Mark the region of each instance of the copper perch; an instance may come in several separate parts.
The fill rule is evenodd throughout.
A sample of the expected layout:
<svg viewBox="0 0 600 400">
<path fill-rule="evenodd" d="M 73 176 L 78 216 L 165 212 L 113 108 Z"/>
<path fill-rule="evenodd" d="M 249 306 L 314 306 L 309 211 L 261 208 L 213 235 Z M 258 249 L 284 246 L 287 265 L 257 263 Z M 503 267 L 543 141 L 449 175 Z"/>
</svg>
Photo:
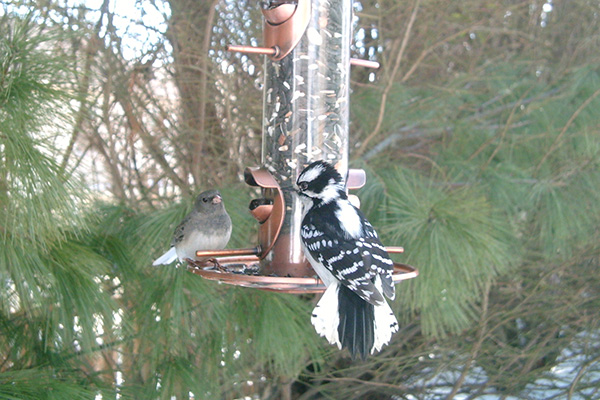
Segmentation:
<svg viewBox="0 0 600 400">
<path fill-rule="evenodd" d="M 196 256 L 203 259 L 207 258 L 226 257 L 251 256 L 258 256 L 261 252 L 260 245 L 252 248 L 238 249 L 211 250 L 196 251 Z M 385 248 L 388 253 L 396 254 L 404 252 L 404 248 L 397 246 L 390 246 Z"/>
<path fill-rule="evenodd" d="M 199 258 L 208 258 L 242 256 L 257 256 L 260 252 L 260 247 L 258 246 L 253 248 L 239 249 L 212 250 L 197 251 L 195 255 Z"/>
<path fill-rule="evenodd" d="M 272 57 L 278 57 L 280 51 L 277 46 L 271 47 L 256 47 L 252 46 L 232 45 L 227 45 L 225 49 L 229 52 L 237 52 L 249 54 L 261 54 L 266 55 Z"/>
<path fill-rule="evenodd" d="M 374 61 L 355 58 L 351 58 L 349 63 L 353 66 L 357 66 L 376 69 L 379 69 L 380 65 L 378 62 Z"/>
<path fill-rule="evenodd" d="M 280 54 L 280 50 L 278 46 L 268 47 L 260 47 L 237 45 L 226 45 L 226 51 L 231 52 L 238 52 L 248 54 L 259 54 L 266 55 L 273 58 L 278 58 Z M 375 61 L 368 60 L 355 58 L 351 58 L 349 63 L 353 66 L 356 66 L 377 69 L 381 66 L 379 63 Z"/>
</svg>

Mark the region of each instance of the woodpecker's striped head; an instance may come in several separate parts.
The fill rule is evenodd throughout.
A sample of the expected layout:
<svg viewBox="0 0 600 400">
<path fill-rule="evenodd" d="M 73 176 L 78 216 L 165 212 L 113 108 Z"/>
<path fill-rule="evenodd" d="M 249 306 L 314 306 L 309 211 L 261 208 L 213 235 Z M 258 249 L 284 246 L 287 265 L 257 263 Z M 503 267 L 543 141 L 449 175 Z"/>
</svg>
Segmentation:
<svg viewBox="0 0 600 400">
<path fill-rule="evenodd" d="M 324 161 L 315 161 L 306 167 L 299 176 L 296 182 L 299 194 L 323 203 L 327 203 L 339 198 L 346 198 L 345 187 L 344 181 L 342 177 L 332 165 Z"/>
</svg>

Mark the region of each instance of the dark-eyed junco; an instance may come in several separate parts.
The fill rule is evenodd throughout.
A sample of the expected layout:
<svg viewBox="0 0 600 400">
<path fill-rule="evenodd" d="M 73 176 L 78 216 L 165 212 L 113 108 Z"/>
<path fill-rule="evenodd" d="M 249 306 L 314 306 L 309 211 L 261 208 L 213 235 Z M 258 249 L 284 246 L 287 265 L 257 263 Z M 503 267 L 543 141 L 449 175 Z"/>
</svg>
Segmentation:
<svg viewBox="0 0 600 400">
<path fill-rule="evenodd" d="M 201 250 L 217 250 L 225 248 L 230 238 L 232 227 L 231 220 L 225 209 L 223 201 L 219 192 L 215 190 L 210 190 L 200 193 L 195 201 L 193 210 L 187 215 L 175 229 L 170 249 L 152 263 L 154 265 L 169 264 L 178 259 L 182 261 L 186 259 L 197 260 L 196 251 Z"/>
</svg>

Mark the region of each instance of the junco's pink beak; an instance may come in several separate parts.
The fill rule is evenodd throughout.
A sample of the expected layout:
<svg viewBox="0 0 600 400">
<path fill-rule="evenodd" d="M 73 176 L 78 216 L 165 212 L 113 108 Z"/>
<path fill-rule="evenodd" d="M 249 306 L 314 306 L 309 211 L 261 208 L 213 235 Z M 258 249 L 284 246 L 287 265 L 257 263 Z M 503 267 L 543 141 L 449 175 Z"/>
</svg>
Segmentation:
<svg viewBox="0 0 600 400">
<path fill-rule="evenodd" d="M 217 195 L 213 197 L 212 202 L 213 204 L 217 204 L 222 202 L 222 197 L 219 195 Z"/>
</svg>

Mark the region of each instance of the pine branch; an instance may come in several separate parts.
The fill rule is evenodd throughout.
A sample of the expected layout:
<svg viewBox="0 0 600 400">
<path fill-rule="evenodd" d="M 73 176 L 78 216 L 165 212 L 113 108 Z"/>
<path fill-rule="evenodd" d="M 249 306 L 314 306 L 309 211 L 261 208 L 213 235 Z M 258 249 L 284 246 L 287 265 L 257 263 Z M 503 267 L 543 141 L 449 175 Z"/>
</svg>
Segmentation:
<svg viewBox="0 0 600 400">
<path fill-rule="evenodd" d="M 527 95 L 533 88 L 532 86 L 524 92 L 524 93 L 514 104 L 508 117 L 504 128 L 500 134 L 500 141 L 505 137 L 509 126 L 512 122 L 512 120 L 518 107 L 523 104 L 523 100 Z M 466 161 L 471 161 L 482 151 L 488 146 L 496 139 L 496 135 L 494 135 L 481 145 Z M 496 154 L 500 146 L 498 145 L 486 162 L 481 168 L 482 172 L 491 161 Z"/>
<path fill-rule="evenodd" d="M 559 146 L 562 138 L 573 122 L 579 115 L 600 93 L 600 87 L 580 105 L 571 116 L 567 122 L 563 127 L 561 131 L 535 168 L 535 174 L 537 174 L 540 168 L 544 163 L 551 153 L 555 151 Z"/>
</svg>

